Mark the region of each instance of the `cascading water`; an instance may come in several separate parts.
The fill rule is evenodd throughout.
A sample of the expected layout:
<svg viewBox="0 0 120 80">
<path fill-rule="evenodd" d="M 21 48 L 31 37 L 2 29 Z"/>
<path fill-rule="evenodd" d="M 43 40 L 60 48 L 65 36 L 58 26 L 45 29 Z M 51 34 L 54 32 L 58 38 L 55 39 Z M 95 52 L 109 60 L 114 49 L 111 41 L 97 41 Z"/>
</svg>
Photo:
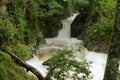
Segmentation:
<svg viewBox="0 0 120 80">
<path fill-rule="evenodd" d="M 58 38 L 70 38 L 70 36 L 71 32 L 70 34 L 71 30 L 70 32 L 71 24 L 75 18 L 79 13 L 76 13 L 74 14 L 70 17 L 66 19 L 62 20 L 63 28 L 59 31 Z"/>
<path fill-rule="evenodd" d="M 62 49 L 66 47 L 69 49 L 70 49 L 74 50 L 75 56 L 81 59 L 84 58 L 85 58 L 89 61 L 90 61 L 94 62 L 92 63 L 90 69 L 92 73 L 93 77 L 93 79 L 91 80 L 102 80 L 103 78 L 105 67 L 107 56 L 107 54 L 100 53 L 90 52 L 85 48 L 82 46 L 81 52 L 77 51 L 77 45 L 81 45 L 82 43 L 82 41 L 80 40 L 75 39 L 77 38 L 70 38 L 70 30 L 71 24 L 75 18 L 78 14 L 79 13 L 76 13 L 74 14 L 68 18 L 63 20 L 62 21 L 63 27 L 59 32 L 58 37 L 54 38 L 46 38 L 45 41 L 46 39 L 46 44 L 40 45 L 38 52 L 37 50 L 37 55 L 35 56 L 31 59 L 27 61 L 26 62 L 31 65 L 38 69 L 42 74 L 44 76 L 45 76 L 47 72 L 46 67 L 42 65 L 43 62 L 50 57 L 49 54 L 50 53 L 59 50 L 57 49 Z"/>
</svg>

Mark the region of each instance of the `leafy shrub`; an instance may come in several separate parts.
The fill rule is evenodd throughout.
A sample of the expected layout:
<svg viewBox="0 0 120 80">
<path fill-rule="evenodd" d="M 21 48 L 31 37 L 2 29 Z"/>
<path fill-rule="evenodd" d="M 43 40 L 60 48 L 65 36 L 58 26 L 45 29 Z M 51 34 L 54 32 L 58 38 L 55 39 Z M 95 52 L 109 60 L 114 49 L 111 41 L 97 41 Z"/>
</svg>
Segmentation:
<svg viewBox="0 0 120 80">
<path fill-rule="evenodd" d="M 10 18 L 11 16 L 14 26 L 15 27 L 16 27 L 17 32 L 18 30 L 17 34 L 16 39 L 23 43 L 24 43 L 28 44 L 33 42 L 35 38 L 31 38 L 31 37 L 35 37 L 37 35 L 35 35 L 34 31 L 36 30 L 36 25 L 38 24 L 34 24 L 38 22 L 37 21 L 36 15 L 37 15 L 36 11 L 36 7 L 32 7 L 35 6 L 34 3 L 34 1 L 21 0 L 21 1 L 12 0 L 8 5 L 9 9 L 8 7 Z M 33 36 L 34 34 L 35 36 Z"/>
<path fill-rule="evenodd" d="M 8 20 L 10 19 L 4 19 L 6 20 L 0 19 L 0 43 L 6 42 L 10 42 L 14 43 L 15 42 L 15 38 L 14 37 L 16 33 L 16 31 L 14 27 L 13 28 L 13 24 Z"/>
<path fill-rule="evenodd" d="M 29 59 L 32 55 L 32 50 L 26 45 L 20 43 L 16 43 L 18 44 L 16 45 L 14 51 L 20 58 L 24 60 Z"/>
<path fill-rule="evenodd" d="M 85 61 L 80 61 L 76 59 L 73 55 L 72 51 L 68 50 L 60 50 L 54 54 L 53 57 L 44 62 L 43 64 L 49 66 L 48 69 L 49 72 L 50 70 L 50 74 L 47 75 L 47 78 L 51 80 L 59 79 L 62 80 L 70 79 L 77 80 L 87 80 L 91 78 L 90 73 L 91 73 L 89 69 L 89 63 L 88 63 Z"/>
<path fill-rule="evenodd" d="M 110 39 L 111 34 L 113 26 L 113 22 L 109 23 L 110 21 L 110 20 L 106 18 L 105 17 L 103 21 L 94 23 L 92 22 L 87 23 L 86 25 L 89 26 L 86 30 L 85 36 L 86 34 L 88 38 L 89 37 L 95 34 L 93 33 L 95 32 L 99 32 L 99 36 L 101 39 L 108 40 Z"/>
</svg>

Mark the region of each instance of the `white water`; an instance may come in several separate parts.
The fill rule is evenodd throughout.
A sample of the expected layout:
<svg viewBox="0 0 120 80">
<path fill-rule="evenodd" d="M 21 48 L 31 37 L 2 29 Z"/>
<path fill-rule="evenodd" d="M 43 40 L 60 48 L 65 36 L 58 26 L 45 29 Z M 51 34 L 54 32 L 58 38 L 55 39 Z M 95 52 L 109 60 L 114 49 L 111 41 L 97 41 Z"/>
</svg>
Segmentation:
<svg viewBox="0 0 120 80">
<path fill-rule="evenodd" d="M 74 50 L 75 56 L 81 59 L 85 59 L 84 58 L 88 60 L 88 61 L 92 61 L 93 63 L 91 65 L 90 69 L 92 73 L 93 77 L 93 79 L 91 80 L 103 80 L 103 78 L 105 67 L 107 56 L 107 54 L 102 53 L 98 53 L 90 51 L 90 52 L 85 48 L 82 46 L 81 50 L 83 51 L 79 51 L 76 49 L 78 49 L 77 45 L 82 45 L 82 41 L 80 40 L 75 39 L 77 38 L 70 38 L 70 26 L 74 19 L 78 14 L 78 13 L 76 14 L 72 14 L 74 15 L 69 17 L 69 18 L 62 20 L 63 26 L 63 27 L 59 32 L 59 34 L 57 38 L 46 38 L 45 41 L 46 39 L 46 44 L 40 45 L 39 50 L 36 52 L 38 53 L 37 56 L 35 56 L 31 59 L 27 61 L 27 63 L 33 66 L 39 70 L 42 74 L 44 76 L 46 76 L 47 71 L 45 66 L 42 65 L 43 62 L 49 58 L 50 58 L 50 55 L 47 55 L 53 52 L 59 50 L 57 49 L 62 49 L 67 47 L 69 49 Z"/>
<path fill-rule="evenodd" d="M 92 71 L 93 79 L 91 80 L 103 80 L 103 79 L 105 68 L 106 63 L 107 59 L 107 54 L 102 53 L 98 53 L 90 51 L 86 56 L 87 60 L 92 61 L 93 62 L 91 68 L 90 66 L 91 73 Z"/>
<path fill-rule="evenodd" d="M 74 14 L 68 18 L 63 20 L 62 19 L 63 28 L 59 31 L 58 38 L 70 38 L 70 36 L 71 32 L 70 34 L 71 30 L 70 32 L 71 24 L 75 18 L 79 13 L 76 13 Z"/>
</svg>

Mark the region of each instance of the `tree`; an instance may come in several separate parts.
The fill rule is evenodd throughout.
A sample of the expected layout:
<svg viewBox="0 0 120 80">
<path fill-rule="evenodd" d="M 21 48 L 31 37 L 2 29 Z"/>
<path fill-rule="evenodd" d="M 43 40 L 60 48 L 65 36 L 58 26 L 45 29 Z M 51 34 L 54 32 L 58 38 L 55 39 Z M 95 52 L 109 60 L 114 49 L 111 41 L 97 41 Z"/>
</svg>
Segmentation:
<svg viewBox="0 0 120 80">
<path fill-rule="evenodd" d="M 76 59 L 73 55 L 72 51 L 70 50 L 63 49 L 65 50 L 61 50 L 57 51 L 54 55 L 53 53 L 53 57 L 52 57 L 43 63 L 43 65 L 47 65 L 48 67 L 48 71 L 49 71 L 46 77 L 46 80 L 68 80 L 66 79 L 75 80 L 87 80 L 92 78 L 91 73 L 91 71 L 89 69 L 89 63 L 85 61 L 80 61 Z"/>
<path fill-rule="evenodd" d="M 73 53 L 69 50 L 60 50 L 54 55 L 53 56 L 53 57 L 44 62 L 43 65 L 47 65 L 48 67 L 48 72 L 46 76 L 44 78 L 41 73 L 42 72 L 40 72 L 35 68 L 31 66 L 21 59 L 16 55 L 14 53 L 4 50 L 6 49 L 2 49 L 0 50 L 10 55 L 15 62 L 17 64 L 26 69 L 26 71 L 31 71 L 38 79 L 39 80 L 55 80 L 53 79 L 58 80 L 65 80 L 69 78 L 69 79 L 78 80 L 87 80 L 91 78 L 92 78 L 90 73 L 91 73 L 89 69 L 89 64 L 85 61 L 86 62 L 82 61 L 84 62 L 79 61 L 76 59 L 75 58 L 73 55 Z"/>
<path fill-rule="evenodd" d="M 107 62 L 106 67 L 104 78 L 104 80 L 117 80 L 117 75 L 119 67 L 119 63 L 120 51 L 120 0 L 117 1 L 116 11 L 114 25 L 112 33 L 111 42 L 110 46 L 109 51 Z"/>
</svg>

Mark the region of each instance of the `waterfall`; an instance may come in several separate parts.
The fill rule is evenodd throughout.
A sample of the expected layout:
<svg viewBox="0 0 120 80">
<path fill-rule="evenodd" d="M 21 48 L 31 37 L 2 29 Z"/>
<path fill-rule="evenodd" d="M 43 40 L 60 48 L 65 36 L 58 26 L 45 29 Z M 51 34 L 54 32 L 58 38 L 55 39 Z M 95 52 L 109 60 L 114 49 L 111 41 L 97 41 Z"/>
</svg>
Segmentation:
<svg viewBox="0 0 120 80">
<path fill-rule="evenodd" d="M 63 27 L 62 25 L 63 28 L 59 31 L 57 39 L 58 38 L 70 38 L 71 30 L 70 32 L 71 26 L 71 25 L 73 21 L 75 18 L 79 13 L 74 13 L 74 14 L 69 17 L 69 18 L 62 20 L 62 23 Z"/>
<path fill-rule="evenodd" d="M 49 54 L 58 50 L 58 49 L 62 49 L 67 47 L 67 48 L 72 50 L 77 58 L 82 59 L 80 58 L 84 58 L 88 60 L 88 61 L 92 61 L 93 62 L 90 68 L 91 72 L 92 72 L 93 78 L 92 80 L 103 80 L 103 77 L 106 63 L 107 59 L 107 54 L 102 53 L 98 53 L 89 51 L 82 45 L 81 45 L 82 41 L 81 40 L 77 40 L 77 38 L 70 38 L 70 32 L 71 24 L 75 18 L 79 13 L 76 13 L 74 14 L 68 18 L 63 20 L 62 21 L 63 27 L 59 32 L 58 37 L 54 38 L 45 38 L 46 42 L 46 44 L 43 44 L 39 46 L 39 50 L 37 51 L 37 55 L 30 59 L 31 60 L 25 61 L 32 66 L 33 66 L 39 70 L 42 74 L 44 76 L 46 76 L 47 70 L 46 68 L 48 68 L 42 65 L 42 64 L 46 59 L 50 58 Z M 81 52 L 77 51 L 77 48 L 80 48 L 77 46 L 79 45 L 83 46 L 82 47 L 80 51 Z"/>
</svg>

